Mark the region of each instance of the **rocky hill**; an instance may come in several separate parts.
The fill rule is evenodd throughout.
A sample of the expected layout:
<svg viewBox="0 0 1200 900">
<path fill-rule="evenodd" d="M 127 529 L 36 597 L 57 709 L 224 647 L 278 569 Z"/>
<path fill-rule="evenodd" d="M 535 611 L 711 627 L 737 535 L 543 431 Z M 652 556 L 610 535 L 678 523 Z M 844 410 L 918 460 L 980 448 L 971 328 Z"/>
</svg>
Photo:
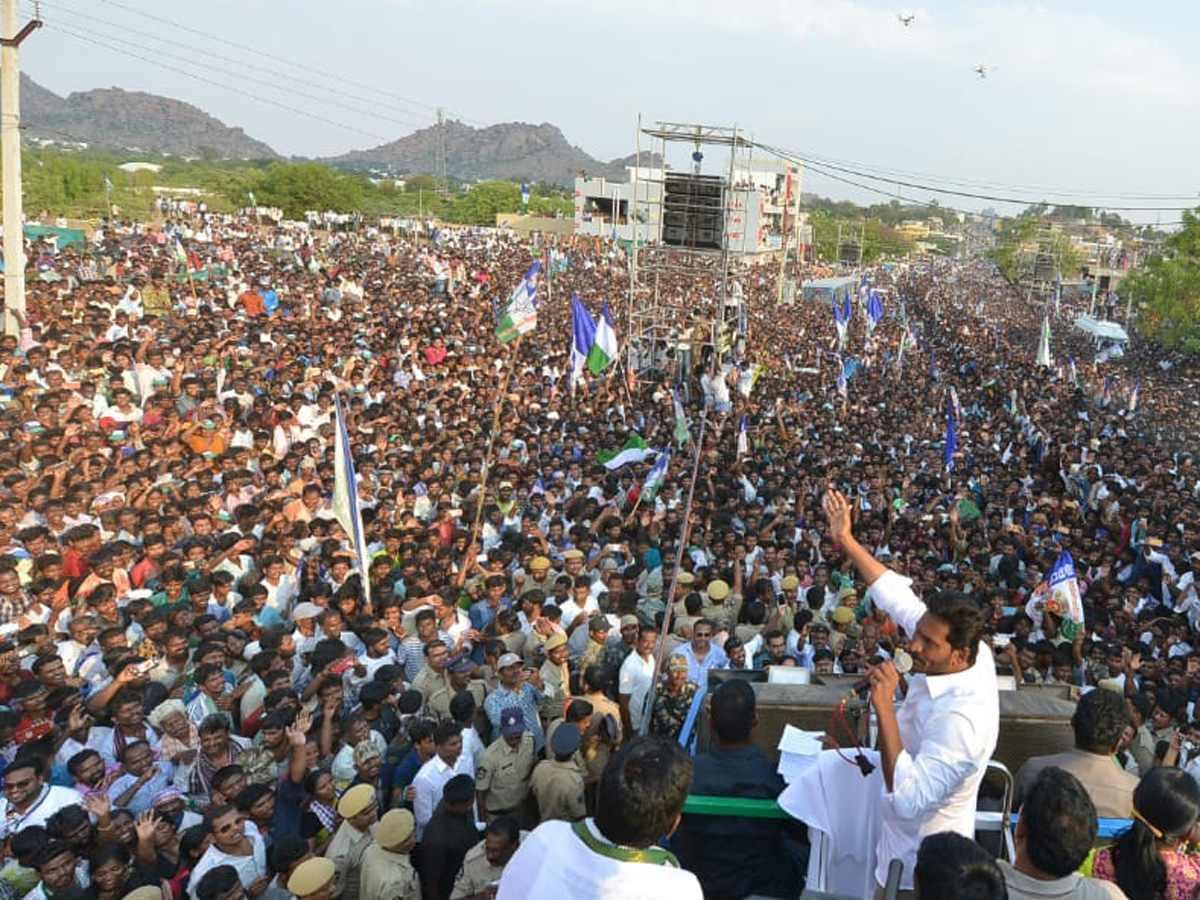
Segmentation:
<svg viewBox="0 0 1200 900">
<path fill-rule="evenodd" d="M 228 126 L 191 104 L 148 93 L 112 88 L 75 92 L 63 98 L 39 85 L 26 75 L 22 75 L 21 97 L 23 122 L 26 138 L 65 142 L 80 142 L 96 149 L 162 152 L 185 156 L 217 158 L 275 158 L 279 155 L 266 144 L 250 137 L 240 128 Z"/>
<path fill-rule="evenodd" d="M 22 74 L 22 115 L 26 139 L 87 144 L 90 149 L 159 152 L 191 157 L 264 159 L 280 157 L 272 148 L 187 103 L 153 94 L 116 88 L 96 89 L 59 96 Z M 580 171 L 624 182 L 635 155 L 604 162 L 571 144 L 555 124 L 505 123 L 479 128 L 453 121 L 444 124 L 444 145 L 448 175 L 467 181 L 490 179 L 540 181 L 569 186 Z M 386 171 L 396 175 L 438 172 L 439 127 L 432 126 L 371 149 L 354 151 L 324 161 L 345 170 Z"/>
<path fill-rule="evenodd" d="M 626 177 L 625 166 L 633 164 L 634 156 L 605 162 L 594 158 L 580 148 L 569 143 L 559 128 L 551 124 L 502 123 L 478 129 L 453 120 L 443 126 L 447 174 L 468 181 L 494 178 L 512 180 L 542 181 L 569 186 L 580 171 L 623 181 Z M 351 152 L 325 161 L 341 168 L 385 170 L 394 174 L 436 173 L 439 139 L 436 124 L 372 149 Z"/>
</svg>

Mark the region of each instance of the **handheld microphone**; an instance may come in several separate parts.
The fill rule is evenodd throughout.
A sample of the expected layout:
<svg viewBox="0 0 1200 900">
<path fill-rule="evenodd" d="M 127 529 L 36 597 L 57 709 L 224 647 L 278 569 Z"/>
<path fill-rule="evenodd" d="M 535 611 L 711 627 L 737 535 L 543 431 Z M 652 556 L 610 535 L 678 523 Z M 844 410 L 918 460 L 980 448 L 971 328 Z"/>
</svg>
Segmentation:
<svg viewBox="0 0 1200 900">
<path fill-rule="evenodd" d="M 902 676 L 910 672 L 912 668 L 912 658 L 907 652 L 897 649 L 892 660 L 897 672 Z M 851 690 L 861 698 L 865 699 L 870 690 L 870 675 L 864 677 L 854 684 Z"/>
</svg>

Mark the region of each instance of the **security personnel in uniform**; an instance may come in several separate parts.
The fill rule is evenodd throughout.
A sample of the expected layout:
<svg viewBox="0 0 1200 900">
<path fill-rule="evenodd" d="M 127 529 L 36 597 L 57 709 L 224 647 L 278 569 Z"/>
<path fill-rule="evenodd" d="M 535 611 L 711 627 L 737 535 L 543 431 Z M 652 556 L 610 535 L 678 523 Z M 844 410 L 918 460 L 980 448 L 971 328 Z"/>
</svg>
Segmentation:
<svg viewBox="0 0 1200 900">
<path fill-rule="evenodd" d="M 488 746 L 476 771 L 476 787 L 479 798 L 479 808 L 484 811 L 489 822 L 500 816 L 510 815 L 521 821 L 527 817 L 527 801 L 529 797 L 529 778 L 537 761 L 533 736 L 526 728 L 523 710 L 518 707 L 507 707 L 500 712 L 500 737 Z"/>
<path fill-rule="evenodd" d="M 343 820 L 327 848 L 325 855 L 334 862 L 339 897 L 343 900 L 360 900 L 360 871 L 362 855 L 372 842 L 372 833 L 378 819 L 378 803 L 374 786 L 367 784 L 358 784 L 348 789 L 339 800 L 336 810 Z"/>
<path fill-rule="evenodd" d="M 570 696 L 569 646 L 567 637 L 559 632 L 547 639 L 545 646 L 547 658 L 540 668 L 540 674 L 544 685 L 543 699 L 540 705 L 540 711 L 542 718 L 547 724 L 556 718 L 561 717 L 563 700 Z"/>
<path fill-rule="evenodd" d="M 363 898 L 386 898 L 390 900 L 420 900 L 421 893 L 419 880 L 409 855 L 415 845 L 415 819 L 408 809 L 392 809 L 381 818 L 375 830 L 375 840 L 362 855 L 360 891 Z"/>
<path fill-rule="evenodd" d="M 581 734 L 578 726 L 573 723 L 564 723 L 556 729 L 551 740 L 551 748 L 554 758 L 541 761 L 534 769 L 531 779 L 531 787 L 537 802 L 541 822 L 555 819 L 574 821 L 581 819 L 586 815 L 583 775 L 574 761 L 574 755 L 580 746 Z"/>
<path fill-rule="evenodd" d="M 298 900 L 331 900 L 335 895 L 335 864 L 327 857 L 312 857 L 299 864 L 287 881 L 287 890 Z"/>
<path fill-rule="evenodd" d="M 488 826 L 483 840 L 469 850 L 464 860 L 462 869 L 455 882 L 450 900 L 476 900 L 493 897 L 488 889 L 499 882 L 505 866 L 519 847 L 520 842 L 529 832 L 519 831 L 517 820 L 510 816 L 501 816 Z"/>
</svg>

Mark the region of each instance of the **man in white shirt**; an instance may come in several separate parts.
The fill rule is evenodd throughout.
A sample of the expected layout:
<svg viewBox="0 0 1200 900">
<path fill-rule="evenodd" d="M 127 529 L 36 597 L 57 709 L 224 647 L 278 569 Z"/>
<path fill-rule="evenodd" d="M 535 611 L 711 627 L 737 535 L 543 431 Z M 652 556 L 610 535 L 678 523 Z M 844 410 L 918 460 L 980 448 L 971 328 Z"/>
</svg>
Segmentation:
<svg viewBox="0 0 1200 900">
<path fill-rule="evenodd" d="M 270 883 L 265 842 L 251 820 L 242 821 L 237 809 L 230 804 L 208 809 L 205 816 L 205 823 L 212 837 L 211 843 L 194 868 L 189 879 L 188 896 L 193 900 L 197 900 L 196 889 L 205 873 L 221 865 L 228 865 L 236 869 L 241 885 L 255 897 Z"/>
<path fill-rule="evenodd" d="M 1196 575 L 1200 570 L 1200 551 L 1192 553 L 1189 558 L 1190 568 L 1179 576 L 1170 593 L 1173 599 L 1173 612 L 1186 614 L 1193 629 L 1200 627 L 1200 597 Z"/>
<path fill-rule="evenodd" d="M 73 789 L 60 786 L 44 785 L 42 775 L 44 761 L 31 755 L 20 757 L 12 762 L 3 774 L 3 795 L 0 799 L 0 840 L 6 840 L 19 831 L 34 825 L 44 826 L 51 816 L 62 808 L 79 803 L 79 794 Z"/>
<path fill-rule="evenodd" d="M 870 669 L 871 701 L 876 711 L 884 788 L 881 835 L 876 856 L 877 897 L 881 896 L 891 858 L 904 862 L 903 889 L 911 890 L 918 846 L 925 835 L 948 830 L 973 838 L 977 790 L 996 745 L 999 726 L 998 694 L 994 661 L 987 645 L 981 642 L 983 618 L 972 598 L 956 593 L 935 594 L 927 604 L 915 596 L 907 579 L 881 565 L 852 535 L 852 506 L 841 493 L 828 491 L 823 502 L 834 539 L 869 585 L 872 598 L 909 635 L 914 674 L 898 714 L 894 702 L 900 678 L 891 660 Z"/>
<path fill-rule="evenodd" d="M 646 701 L 653 682 L 654 670 L 654 656 L 658 635 L 657 629 L 652 626 L 641 626 L 634 652 L 628 655 L 620 668 L 618 683 L 620 709 L 624 734 L 631 735 L 639 733 L 646 716 Z"/>
<path fill-rule="evenodd" d="M 414 816 L 419 840 L 441 799 L 443 790 L 447 782 L 456 775 L 465 774 L 474 778 L 474 764 L 472 755 L 463 752 L 463 741 L 460 726 L 454 722 L 442 722 L 434 732 L 435 755 L 422 765 L 413 782 L 415 794 L 414 803 Z"/>
</svg>

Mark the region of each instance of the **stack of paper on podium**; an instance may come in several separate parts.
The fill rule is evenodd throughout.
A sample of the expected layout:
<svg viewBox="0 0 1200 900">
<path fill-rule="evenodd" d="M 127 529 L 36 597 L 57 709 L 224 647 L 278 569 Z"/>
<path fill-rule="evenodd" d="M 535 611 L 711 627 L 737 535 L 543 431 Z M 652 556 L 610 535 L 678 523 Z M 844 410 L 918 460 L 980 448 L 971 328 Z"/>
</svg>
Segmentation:
<svg viewBox="0 0 1200 900">
<path fill-rule="evenodd" d="M 790 784 L 815 764 L 822 749 L 822 733 L 805 731 L 788 724 L 782 733 L 778 747 L 780 755 L 777 771 L 786 783 Z"/>
</svg>

